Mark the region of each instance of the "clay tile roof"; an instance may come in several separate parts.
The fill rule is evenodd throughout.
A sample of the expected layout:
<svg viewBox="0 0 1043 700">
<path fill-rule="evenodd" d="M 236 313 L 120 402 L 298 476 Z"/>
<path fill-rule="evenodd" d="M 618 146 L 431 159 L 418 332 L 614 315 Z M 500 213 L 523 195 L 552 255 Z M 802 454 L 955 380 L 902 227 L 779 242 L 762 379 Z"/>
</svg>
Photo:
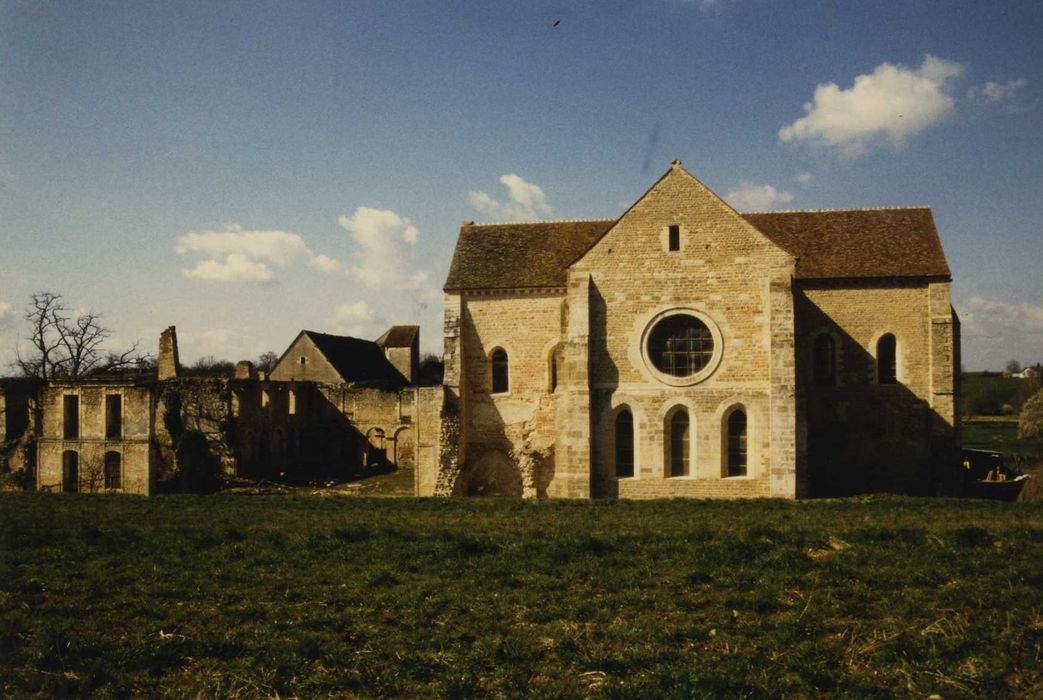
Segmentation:
<svg viewBox="0 0 1043 700">
<path fill-rule="evenodd" d="M 344 382 L 376 382 L 405 383 L 405 379 L 387 359 L 383 351 L 375 342 L 347 336 L 332 335 L 310 331 L 303 331 L 313 342 L 317 348 L 341 376 Z"/>
<path fill-rule="evenodd" d="M 473 289 L 499 289 L 525 287 L 558 287 L 567 285 L 567 267 L 613 224 L 614 220 L 484 224 L 478 225 L 466 223 L 462 226 L 445 286 L 446 291 Z"/>
<path fill-rule="evenodd" d="M 854 210 L 747 213 L 741 216 L 783 249 L 797 257 L 796 277 L 800 279 L 951 276 L 930 209 L 926 208 L 895 208 Z"/>
<path fill-rule="evenodd" d="M 747 213 L 740 215 L 787 252 L 797 257 L 796 277 L 803 279 L 827 279 L 893 277 L 951 277 L 930 209 L 910 208 Z M 614 224 L 615 220 L 462 225 L 445 290 L 492 289 L 565 286 L 568 267 Z"/>
</svg>

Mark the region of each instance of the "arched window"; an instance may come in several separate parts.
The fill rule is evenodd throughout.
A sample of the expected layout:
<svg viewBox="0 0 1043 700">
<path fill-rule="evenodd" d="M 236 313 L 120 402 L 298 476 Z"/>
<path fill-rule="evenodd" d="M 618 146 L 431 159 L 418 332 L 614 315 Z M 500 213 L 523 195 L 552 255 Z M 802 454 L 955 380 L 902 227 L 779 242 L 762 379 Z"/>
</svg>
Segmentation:
<svg viewBox="0 0 1043 700">
<path fill-rule="evenodd" d="M 728 477 L 739 476 L 745 476 L 747 472 L 747 417 L 744 411 L 740 409 L 733 412 L 727 417 L 727 458 L 726 473 Z"/>
<path fill-rule="evenodd" d="M 624 409 L 617 415 L 615 423 L 615 469 L 617 478 L 634 477 L 634 429 L 632 413 L 628 410 Z"/>
<path fill-rule="evenodd" d="M 821 333 L 815 339 L 813 349 L 812 365 L 813 383 L 817 386 L 834 386 L 836 379 L 836 352 L 835 343 L 831 334 L 827 333 Z"/>
<path fill-rule="evenodd" d="M 669 423 L 669 476 L 674 477 L 687 475 L 689 471 L 689 429 L 690 421 L 686 410 L 680 408 L 671 417 Z"/>
<path fill-rule="evenodd" d="M 106 489 L 122 489 L 121 468 L 121 457 L 120 452 L 110 451 L 105 453 L 104 458 L 104 484 Z"/>
<path fill-rule="evenodd" d="M 509 389 L 509 366 L 507 352 L 501 348 L 496 348 L 491 355 L 492 393 L 506 393 Z"/>
<path fill-rule="evenodd" d="M 77 452 L 72 450 L 63 451 L 62 458 L 62 491 L 68 493 L 76 493 L 79 489 L 79 456 Z"/>
<path fill-rule="evenodd" d="M 896 341 L 894 334 L 889 333 L 882 336 L 877 343 L 877 376 L 879 384 L 897 384 Z"/>
</svg>

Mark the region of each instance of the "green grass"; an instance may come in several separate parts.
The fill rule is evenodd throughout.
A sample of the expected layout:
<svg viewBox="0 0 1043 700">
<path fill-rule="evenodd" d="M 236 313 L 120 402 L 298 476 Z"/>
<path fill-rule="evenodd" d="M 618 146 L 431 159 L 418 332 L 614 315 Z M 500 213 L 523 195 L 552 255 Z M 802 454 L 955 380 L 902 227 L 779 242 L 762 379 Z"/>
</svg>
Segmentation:
<svg viewBox="0 0 1043 700">
<path fill-rule="evenodd" d="M 1043 687 L 1043 504 L 896 498 L 809 502 L 545 502 L 245 496 L 142 498 L 0 494 L 0 695 L 242 697 L 275 696 L 608 697 L 928 697 L 1040 697 Z"/>
<path fill-rule="evenodd" d="M 1043 443 L 1039 440 L 1024 440 L 1018 437 L 1018 425 L 1016 420 L 974 419 L 963 423 L 961 427 L 961 443 L 964 448 L 984 449 L 997 451 L 1008 455 L 1036 459 L 1043 456 Z"/>
<path fill-rule="evenodd" d="M 1017 421 L 1003 420 L 972 420 L 964 423 L 961 427 L 961 438 L 962 446 L 966 448 L 989 449 L 1004 452 L 1016 451 L 1020 447 L 1018 436 Z"/>
<path fill-rule="evenodd" d="M 977 415 L 1001 415 L 1003 405 L 1009 405 L 1016 416 L 1024 402 L 1033 394 L 1041 389 L 1039 383 L 1033 380 L 1013 378 L 1004 378 L 1001 374 L 965 373 L 961 375 L 961 391 L 960 412 L 962 416 Z"/>
</svg>

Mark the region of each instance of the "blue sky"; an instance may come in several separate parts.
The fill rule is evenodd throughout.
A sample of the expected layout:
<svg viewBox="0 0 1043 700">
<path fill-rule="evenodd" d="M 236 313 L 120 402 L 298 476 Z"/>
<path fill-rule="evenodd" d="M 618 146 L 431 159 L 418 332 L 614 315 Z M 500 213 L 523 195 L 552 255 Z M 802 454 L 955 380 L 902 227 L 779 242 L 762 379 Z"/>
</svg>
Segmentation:
<svg viewBox="0 0 1043 700">
<path fill-rule="evenodd" d="M 441 291 L 460 220 L 616 217 L 678 157 L 690 171 L 741 210 L 931 205 L 954 276 L 954 301 L 964 323 L 965 366 L 999 368 L 1008 360 L 1043 361 L 1043 50 L 1043 6 L 1038 2 L 808 2 L 651 0 L 558 2 L 0 2 L 0 365 L 12 361 L 28 295 L 43 288 L 62 292 L 72 306 L 102 311 L 117 343 L 155 345 L 162 327 L 177 324 L 183 360 L 209 355 L 235 360 L 284 349 L 302 327 L 374 338 L 392 323 L 421 323 L 423 351 L 440 352 Z"/>
</svg>

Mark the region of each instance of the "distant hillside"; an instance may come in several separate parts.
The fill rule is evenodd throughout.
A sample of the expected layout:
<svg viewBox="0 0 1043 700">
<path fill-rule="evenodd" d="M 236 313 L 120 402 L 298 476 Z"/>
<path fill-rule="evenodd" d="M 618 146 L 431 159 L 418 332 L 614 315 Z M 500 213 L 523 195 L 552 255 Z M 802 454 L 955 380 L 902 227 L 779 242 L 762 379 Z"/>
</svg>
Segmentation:
<svg viewBox="0 0 1043 700">
<path fill-rule="evenodd" d="M 1016 416 L 1025 400 L 1041 388 L 1037 379 L 1004 378 L 1000 372 L 970 372 L 962 374 L 960 415 L 965 416 L 998 416 L 1006 413 Z M 1005 406 L 1009 407 L 1009 411 L 1004 410 Z"/>
</svg>

